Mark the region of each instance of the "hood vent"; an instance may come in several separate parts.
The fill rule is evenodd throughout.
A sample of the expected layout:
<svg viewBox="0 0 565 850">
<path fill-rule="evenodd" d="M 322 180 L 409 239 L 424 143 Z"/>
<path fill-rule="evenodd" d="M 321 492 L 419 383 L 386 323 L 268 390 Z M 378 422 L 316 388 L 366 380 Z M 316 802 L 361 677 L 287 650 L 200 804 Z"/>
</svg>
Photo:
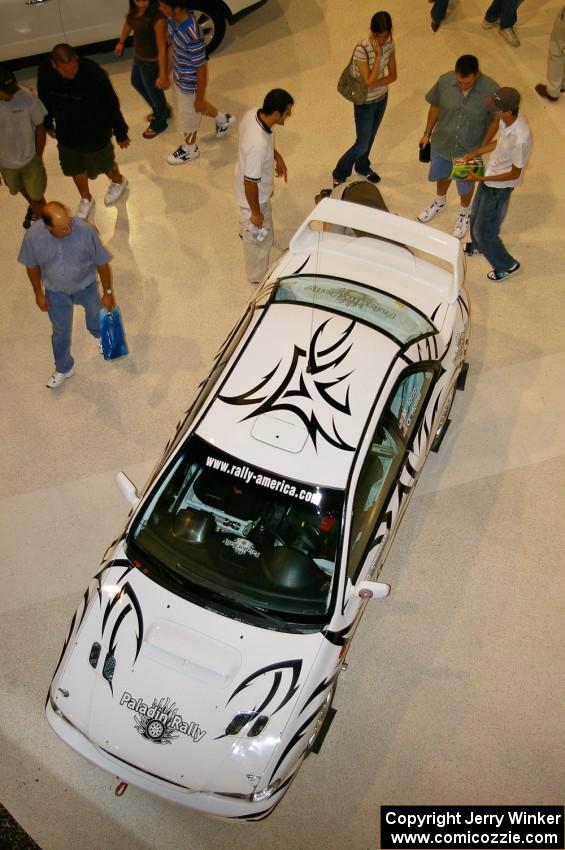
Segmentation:
<svg viewBox="0 0 565 850">
<path fill-rule="evenodd" d="M 224 687 L 230 682 L 240 669 L 241 663 L 241 653 L 227 644 L 201 632 L 167 620 L 161 619 L 152 625 L 144 642 L 143 656 L 160 664 L 211 686 Z"/>
</svg>

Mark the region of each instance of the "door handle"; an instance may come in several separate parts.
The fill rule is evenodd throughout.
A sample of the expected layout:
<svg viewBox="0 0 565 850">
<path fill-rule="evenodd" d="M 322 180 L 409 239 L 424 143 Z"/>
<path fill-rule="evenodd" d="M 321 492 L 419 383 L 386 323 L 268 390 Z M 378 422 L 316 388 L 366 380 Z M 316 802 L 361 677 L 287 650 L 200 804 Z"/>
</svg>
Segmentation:
<svg viewBox="0 0 565 850">
<path fill-rule="evenodd" d="M 46 2 L 48 2 L 48 0 L 25 0 L 25 5 L 40 5 Z"/>
</svg>

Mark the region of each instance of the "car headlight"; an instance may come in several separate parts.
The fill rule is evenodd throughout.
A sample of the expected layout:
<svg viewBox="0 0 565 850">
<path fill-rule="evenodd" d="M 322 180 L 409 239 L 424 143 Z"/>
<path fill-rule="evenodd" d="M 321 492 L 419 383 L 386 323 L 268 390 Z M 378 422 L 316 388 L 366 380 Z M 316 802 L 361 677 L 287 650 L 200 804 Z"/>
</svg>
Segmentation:
<svg viewBox="0 0 565 850">
<path fill-rule="evenodd" d="M 243 800 L 251 802 L 260 802 L 269 799 L 278 789 L 283 780 L 279 778 L 265 789 L 246 794 L 242 793 L 220 792 L 215 792 L 216 796 Z"/>
<path fill-rule="evenodd" d="M 256 791 L 252 796 L 252 800 L 255 802 L 259 802 L 270 798 L 278 789 L 282 782 L 282 779 L 279 778 L 265 789 L 261 791 Z"/>
</svg>

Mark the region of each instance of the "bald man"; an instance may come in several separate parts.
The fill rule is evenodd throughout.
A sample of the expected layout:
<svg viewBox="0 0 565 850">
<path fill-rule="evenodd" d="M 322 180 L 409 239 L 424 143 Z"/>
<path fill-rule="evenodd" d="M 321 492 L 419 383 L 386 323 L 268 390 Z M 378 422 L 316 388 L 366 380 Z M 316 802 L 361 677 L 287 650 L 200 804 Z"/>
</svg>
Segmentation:
<svg viewBox="0 0 565 850">
<path fill-rule="evenodd" d="M 52 346 L 56 369 L 46 383 L 47 388 L 55 389 L 74 374 L 74 361 L 71 355 L 73 310 L 75 303 L 84 306 L 87 330 L 98 340 L 98 351 L 102 353 L 99 325 L 99 311 L 101 303 L 109 312 L 114 308 L 114 302 L 109 253 L 102 244 L 95 229 L 84 220 L 70 216 L 68 209 L 60 202 L 50 202 L 45 206 L 41 218 L 26 233 L 17 260 L 24 265 L 33 288 L 38 308 L 49 315 L 52 327 Z M 102 285 L 102 296 L 98 291 L 97 272 Z"/>
</svg>

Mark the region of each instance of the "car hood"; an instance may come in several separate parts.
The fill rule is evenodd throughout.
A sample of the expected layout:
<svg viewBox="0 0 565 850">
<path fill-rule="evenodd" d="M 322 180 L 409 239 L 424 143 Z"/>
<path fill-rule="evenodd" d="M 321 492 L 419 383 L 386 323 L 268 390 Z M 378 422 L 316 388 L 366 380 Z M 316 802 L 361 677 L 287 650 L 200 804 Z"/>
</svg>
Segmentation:
<svg viewBox="0 0 565 850">
<path fill-rule="evenodd" d="M 259 628 L 225 617 L 181 599 L 122 562 L 102 573 L 97 589 L 91 586 L 90 599 L 67 660 L 53 681 L 52 698 L 66 718 L 97 746 L 113 756 L 158 777 L 195 790 L 229 791 L 252 791 L 275 754 L 288 721 L 300 705 L 300 697 L 325 638 L 319 634 L 301 635 Z M 269 718 L 263 732 L 255 737 L 248 736 L 254 717 L 235 735 L 226 735 L 226 729 L 235 716 L 244 712 Z"/>
</svg>

